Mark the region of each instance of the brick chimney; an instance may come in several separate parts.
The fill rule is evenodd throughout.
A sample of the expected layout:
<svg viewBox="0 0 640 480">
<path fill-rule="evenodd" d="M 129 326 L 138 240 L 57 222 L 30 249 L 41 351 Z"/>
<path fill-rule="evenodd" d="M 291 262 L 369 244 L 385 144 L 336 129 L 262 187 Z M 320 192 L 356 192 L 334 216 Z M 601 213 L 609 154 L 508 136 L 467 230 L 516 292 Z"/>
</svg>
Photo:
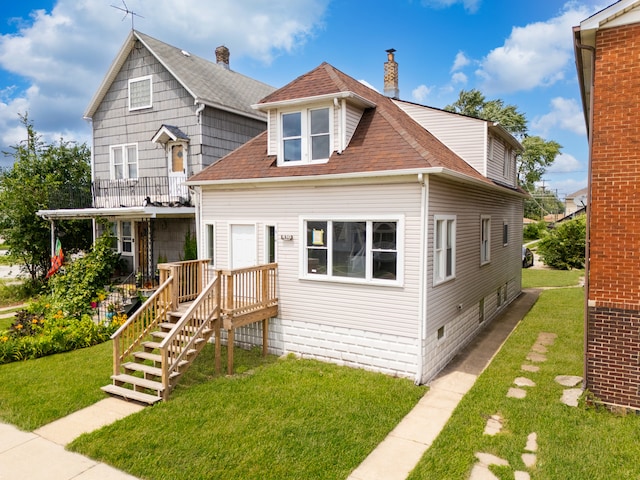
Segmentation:
<svg viewBox="0 0 640 480">
<path fill-rule="evenodd" d="M 230 54 L 229 50 L 226 46 L 222 45 L 215 49 L 216 61 L 217 64 L 222 66 L 227 69 L 230 69 L 229 64 L 229 60 Z"/>
<path fill-rule="evenodd" d="M 384 95 L 395 99 L 399 99 L 398 76 L 398 65 L 394 59 L 394 55 L 395 49 L 391 48 L 386 51 L 388 55 L 388 61 L 384 65 Z"/>
</svg>

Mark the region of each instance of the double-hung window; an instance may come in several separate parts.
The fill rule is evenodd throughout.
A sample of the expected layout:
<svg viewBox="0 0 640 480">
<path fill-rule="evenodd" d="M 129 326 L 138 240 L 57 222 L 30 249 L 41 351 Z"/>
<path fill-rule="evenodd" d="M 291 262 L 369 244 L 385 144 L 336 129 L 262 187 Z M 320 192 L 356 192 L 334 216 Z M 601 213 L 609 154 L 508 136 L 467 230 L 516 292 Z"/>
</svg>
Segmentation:
<svg viewBox="0 0 640 480">
<path fill-rule="evenodd" d="M 152 107 L 152 75 L 136 78 L 128 80 L 129 96 L 129 110 L 132 111 Z"/>
<path fill-rule="evenodd" d="M 490 262 L 491 238 L 491 217 L 487 216 L 481 216 L 481 227 L 480 258 L 481 264 L 485 264 Z"/>
<path fill-rule="evenodd" d="M 281 127 L 282 143 L 280 159 L 280 164 L 296 164 L 328 161 L 331 151 L 330 118 L 330 108 L 319 108 L 317 109 L 307 109 L 300 111 L 284 113 L 281 116 Z"/>
<path fill-rule="evenodd" d="M 434 216 L 434 260 L 433 264 L 434 284 L 438 284 L 454 278 L 455 274 L 456 238 L 456 216 Z"/>
<path fill-rule="evenodd" d="M 122 145 L 112 146 L 110 150 L 112 167 L 112 179 L 130 179 L 138 177 L 138 161 L 137 144 L 128 144 L 126 145 Z"/>
<path fill-rule="evenodd" d="M 395 219 L 391 221 L 359 220 L 308 220 L 304 222 L 306 237 L 304 248 L 305 270 L 302 274 L 307 278 L 339 279 L 352 281 L 379 282 L 390 281 L 396 283 L 400 281 L 400 238 L 399 221 Z"/>
<path fill-rule="evenodd" d="M 109 226 L 113 240 L 111 247 L 113 250 L 126 256 L 133 256 L 133 245 L 134 241 L 133 234 L 133 225 L 131 221 L 120 221 L 118 222 L 112 222 Z"/>
</svg>

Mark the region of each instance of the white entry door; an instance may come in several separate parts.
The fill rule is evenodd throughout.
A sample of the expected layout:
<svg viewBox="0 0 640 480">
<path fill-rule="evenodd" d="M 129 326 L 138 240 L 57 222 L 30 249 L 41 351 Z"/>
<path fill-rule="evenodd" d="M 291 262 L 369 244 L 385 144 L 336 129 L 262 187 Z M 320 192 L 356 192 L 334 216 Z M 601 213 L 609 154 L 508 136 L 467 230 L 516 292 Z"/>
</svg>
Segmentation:
<svg viewBox="0 0 640 480">
<path fill-rule="evenodd" d="M 231 225 L 231 268 L 234 269 L 257 265 L 257 255 L 256 232 L 255 225 L 237 225 Z"/>
</svg>

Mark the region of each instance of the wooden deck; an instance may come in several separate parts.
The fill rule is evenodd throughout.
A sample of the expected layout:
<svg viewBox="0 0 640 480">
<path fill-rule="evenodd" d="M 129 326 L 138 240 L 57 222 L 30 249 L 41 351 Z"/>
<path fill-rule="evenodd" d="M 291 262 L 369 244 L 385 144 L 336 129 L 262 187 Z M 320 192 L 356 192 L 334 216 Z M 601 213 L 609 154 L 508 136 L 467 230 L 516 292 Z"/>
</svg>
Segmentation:
<svg viewBox="0 0 640 480">
<path fill-rule="evenodd" d="M 276 293 L 277 263 L 233 270 L 209 270 L 207 260 L 160 264 L 160 287 L 124 325 L 112 336 L 114 348 L 113 384 L 102 388 L 108 393 L 149 403 L 149 399 L 165 400 L 183 372 L 187 370 L 212 335 L 215 341 L 215 368 L 218 373 L 221 369 L 221 331 L 226 330 L 228 353 L 227 372 L 233 374 L 233 356 L 235 329 L 256 322 L 263 321 L 262 348 L 265 356 L 268 349 L 268 320 L 278 314 L 278 301 Z"/>
</svg>

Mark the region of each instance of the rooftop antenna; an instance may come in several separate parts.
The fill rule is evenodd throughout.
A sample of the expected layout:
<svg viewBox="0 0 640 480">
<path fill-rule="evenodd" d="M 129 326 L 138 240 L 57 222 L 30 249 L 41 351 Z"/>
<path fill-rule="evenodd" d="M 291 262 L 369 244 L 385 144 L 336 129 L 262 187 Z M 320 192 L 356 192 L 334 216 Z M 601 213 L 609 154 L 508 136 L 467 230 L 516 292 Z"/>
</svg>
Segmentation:
<svg viewBox="0 0 640 480">
<path fill-rule="evenodd" d="M 124 0 L 122 0 L 122 5 L 123 3 L 124 8 L 114 5 L 110 6 L 121 11 L 125 12 L 125 14 L 122 19 L 123 22 L 130 13 L 131 16 L 131 20 L 132 30 L 134 30 L 134 16 L 140 17 L 141 18 L 145 18 L 133 11 L 128 9 L 128 8 Z"/>
</svg>

